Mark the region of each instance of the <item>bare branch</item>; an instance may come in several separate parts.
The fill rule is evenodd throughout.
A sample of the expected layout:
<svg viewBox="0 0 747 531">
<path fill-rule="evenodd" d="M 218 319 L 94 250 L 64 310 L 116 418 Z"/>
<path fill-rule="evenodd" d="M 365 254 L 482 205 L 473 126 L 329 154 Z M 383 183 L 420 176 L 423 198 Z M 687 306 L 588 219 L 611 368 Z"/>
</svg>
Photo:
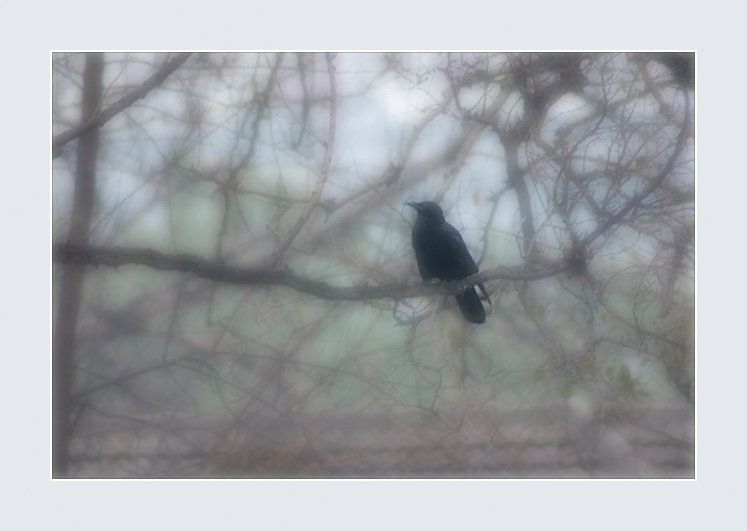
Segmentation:
<svg viewBox="0 0 747 531">
<path fill-rule="evenodd" d="M 329 74 L 330 88 L 330 105 L 328 135 L 325 145 L 326 149 L 319 177 L 317 183 L 306 208 L 284 240 L 273 254 L 270 261 L 273 266 L 277 264 L 294 240 L 309 219 L 319 200 L 328 176 L 333 150 L 335 137 L 336 123 L 337 92 L 336 87 L 335 68 L 333 62 L 335 54 L 326 52 L 325 57 L 327 64 Z"/>
<path fill-rule="evenodd" d="M 84 122 L 54 137 L 52 145 L 52 152 L 55 153 L 60 148 L 69 142 L 94 129 L 102 126 L 112 118 L 132 105 L 138 100 L 143 98 L 154 88 L 159 85 L 191 56 L 192 52 L 187 53 L 180 53 L 144 82 L 136 89 L 132 91 L 102 111 L 96 114 Z"/>
<path fill-rule="evenodd" d="M 327 300 L 365 300 L 386 298 L 401 299 L 409 297 L 437 294 L 455 294 L 479 283 L 497 279 L 517 281 L 532 281 L 556 275 L 568 268 L 564 260 L 514 267 L 502 266 L 492 270 L 483 271 L 458 282 L 388 284 L 373 286 L 366 285 L 347 287 L 338 287 L 301 277 L 289 269 L 257 268 L 247 269 L 213 263 L 199 257 L 187 254 L 169 255 L 150 249 L 111 247 L 87 247 L 68 244 L 57 244 L 52 251 L 54 263 L 118 267 L 122 265 L 145 265 L 157 270 L 187 272 L 208 280 L 241 285 L 282 285 Z"/>
<path fill-rule="evenodd" d="M 685 144 L 690 120 L 690 104 L 689 95 L 686 94 L 684 116 L 683 123 L 673 151 L 665 166 L 661 171 L 650 183 L 646 188 L 634 196 L 615 214 L 611 216 L 601 225 L 581 240 L 578 244 L 574 245 L 574 250 L 582 249 L 588 246 L 598 237 L 611 228 L 619 223 L 625 216 L 661 185 L 663 181 L 671 172 Z M 575 254 L 573 251 L 569 254 Z"/>
</svg>

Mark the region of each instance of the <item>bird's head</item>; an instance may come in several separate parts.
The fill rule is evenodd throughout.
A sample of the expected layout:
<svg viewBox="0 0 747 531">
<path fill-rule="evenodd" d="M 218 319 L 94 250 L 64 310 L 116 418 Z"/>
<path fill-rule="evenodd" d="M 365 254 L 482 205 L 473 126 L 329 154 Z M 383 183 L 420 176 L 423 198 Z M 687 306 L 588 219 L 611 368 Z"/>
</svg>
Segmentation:
<svg viewBox="0 0 747 531">
<path fill-rule="evenodd" d="M 444 220 L 443 212 L 440 206 L 434 202 L 430 201 L 419 202 L 421 203 L 409 202 L 405 204 L 412 207 L 418 212 L 418 216 L 431 223 L 442 223 Z"/>
</svg>

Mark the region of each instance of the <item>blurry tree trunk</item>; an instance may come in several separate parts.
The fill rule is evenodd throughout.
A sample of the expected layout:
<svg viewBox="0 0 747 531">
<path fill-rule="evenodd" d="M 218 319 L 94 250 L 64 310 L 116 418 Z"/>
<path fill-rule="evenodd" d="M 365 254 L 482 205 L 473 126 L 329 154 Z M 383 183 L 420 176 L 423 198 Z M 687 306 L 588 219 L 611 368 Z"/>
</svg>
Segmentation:
<svg viewBox="0 0 747 531">
<path fill-rule="evenodd" d="M 67 474 L 69 459 L 69 448 L 72 431 L 70 395 L 74 373 L 74 359 L 79 308 L 84 278 L 85 266 L 68 264 L 63 267 L 53 341 L 53 363 L 52 367 L 53 389 L 52 394 L 53 437 L 52 460 L 53 477 L 62 477 Z M 99 146 L 99 127 L 79 137 L 71 226 L 68 239 L 70 243 L 87 245 L 94 203 L 96 163 Z M 85 123 L 96 113 L 102 97 L 103 53 L 87 53 L 83 82 L 81 123 Z"/>
</svg>

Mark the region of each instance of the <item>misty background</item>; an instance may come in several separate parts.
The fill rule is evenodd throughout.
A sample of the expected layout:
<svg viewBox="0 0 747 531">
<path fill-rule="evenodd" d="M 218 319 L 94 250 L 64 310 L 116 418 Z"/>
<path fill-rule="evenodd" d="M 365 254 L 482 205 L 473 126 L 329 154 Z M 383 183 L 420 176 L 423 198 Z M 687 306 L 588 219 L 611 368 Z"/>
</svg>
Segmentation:
<svg viewBox="0 0 747 531">
<path fill-rule="evenodd" d="M 567 53 L 196 53 L 54 53 L 52 66 L 53 200 L 53 470 L 62 477 L 694 477 L 694 54 Z M 494 302 L 484 326 L 465 323 L 449 296 L 421 284 L 409 238 L 414 214 L 405 201 L 438 200 L 485 275 Z M 366 288 L 391 287 L 382 297 Z"/>
</svg>

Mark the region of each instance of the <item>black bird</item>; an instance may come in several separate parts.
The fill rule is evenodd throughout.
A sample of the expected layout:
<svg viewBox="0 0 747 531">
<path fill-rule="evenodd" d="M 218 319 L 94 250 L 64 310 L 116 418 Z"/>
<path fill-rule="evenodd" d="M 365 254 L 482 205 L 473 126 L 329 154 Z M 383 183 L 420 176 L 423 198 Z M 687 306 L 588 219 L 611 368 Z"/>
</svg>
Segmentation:
<svg viewBox="0 0 747 531">
<path fill-rule="evenodd" d="M 470 254 L 459 232 L 453 226 L 446 222 L 442 210 L 438 204 L 429 201 L 418 203 L 406 203 L 418 212 L 418 217 L 412 229 L 412 242 L 421 276 L 425 280 L 436 278 L 447 281 L 459 281 L 478 272 L 478 268 Z M 469 288 L 455 298 L 464 317 L 472 323 L 484 323 L 486 319 L 486 312 L 474 288 Z M 484 285 L 480 282 L 479 286 L 490 304 L 490 299 Z"/>
</svg>

